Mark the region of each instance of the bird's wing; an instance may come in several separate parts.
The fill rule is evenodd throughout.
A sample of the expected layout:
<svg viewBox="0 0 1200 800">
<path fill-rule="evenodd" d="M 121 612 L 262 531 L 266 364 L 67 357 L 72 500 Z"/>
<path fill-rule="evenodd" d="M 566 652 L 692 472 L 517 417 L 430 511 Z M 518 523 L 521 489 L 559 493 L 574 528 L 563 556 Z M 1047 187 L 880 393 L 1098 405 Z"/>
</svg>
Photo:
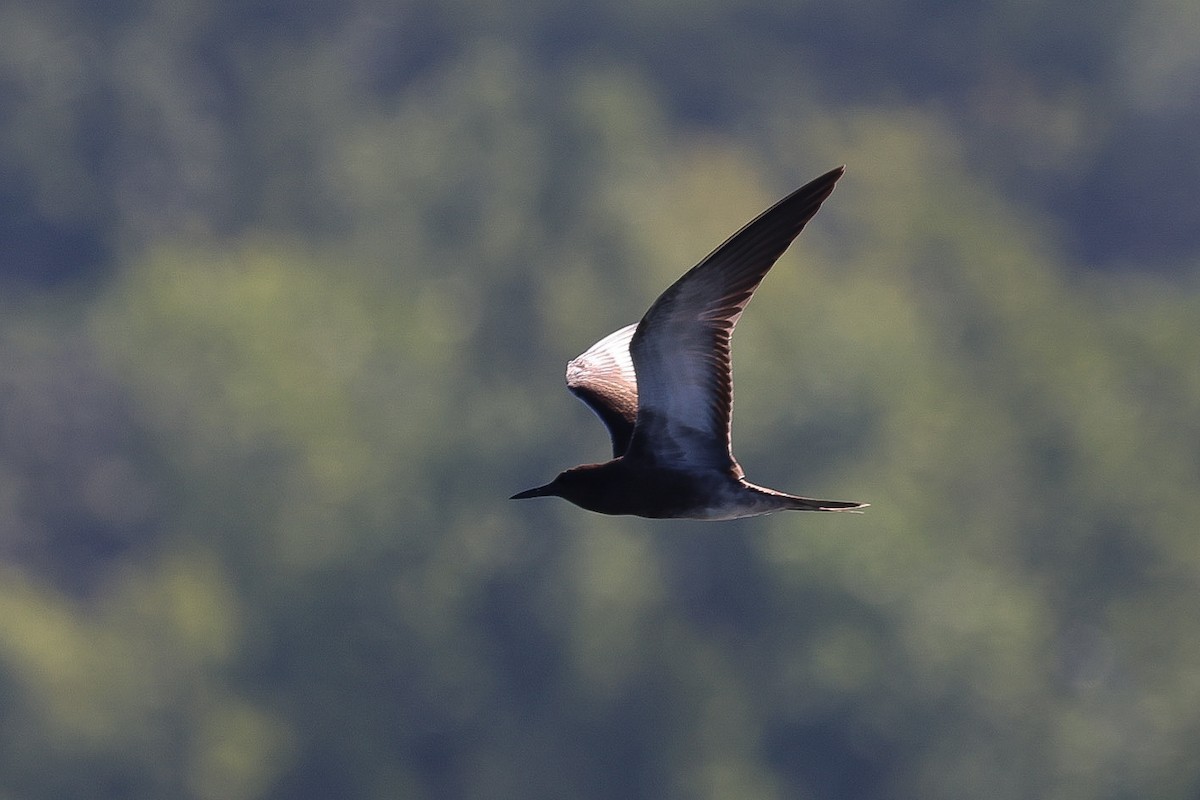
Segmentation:
<svg viewBox="0 0 1200 800">
<path fill-rule="evenodd" d="M 568 389 L 590 407 L 607 427 L 612 441 L 614 458 L 623 455 L 628 447 L 634 428 L 637 415 L 638 401 L 637 383 L 630 353 L 630 342 L 637 327 L 636 323 L 620 329 L 600 340 L 582 354 L 567 364 L 566 379 Z"/>
<path fill-rule="evenodd" d="M 739 478 L 744 474 L 731 452 L 732 376 L 729 340 L 738 319 L 761 280 L 829 196 L 845 168 L 838 168 L 805 185 L 754 219 L 673 284 L 652 305 L 639 324 L 629 347 L 637 378 L 638 398 L 636 421 L 627 456 L 678 467 L 700 466 L 731 471 Z"/>
</svg>

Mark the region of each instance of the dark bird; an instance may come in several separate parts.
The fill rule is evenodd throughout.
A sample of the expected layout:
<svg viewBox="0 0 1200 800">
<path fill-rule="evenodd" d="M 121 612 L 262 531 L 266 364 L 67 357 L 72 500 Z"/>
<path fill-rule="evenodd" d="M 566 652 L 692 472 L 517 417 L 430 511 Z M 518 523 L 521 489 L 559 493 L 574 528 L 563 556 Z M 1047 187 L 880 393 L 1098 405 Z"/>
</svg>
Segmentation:
<svg viewBox="0 0 1200 800">
<path fill-rule="evenodd" d="M 762 279 L 828 197 L 845 168 L 840 166 L 797 190 L 746 225 L 667 289 L 639 321 L 606 336 L 566 366 L 567 387 L 594 411 L 608 428 L 613 445 L 613 460 L 567 469 L 546 485 L 520 492 L 511 500 L 556 495 L 588 510 L 613 515 L 629 514 L 652 518 L 733 519 L 785 510 L 842 511 L 864 508 L 863 503 L 809 499 L 750 484 L 731 449 L 732 383 L 730 340 L 736 323 Z"/>
</svg>

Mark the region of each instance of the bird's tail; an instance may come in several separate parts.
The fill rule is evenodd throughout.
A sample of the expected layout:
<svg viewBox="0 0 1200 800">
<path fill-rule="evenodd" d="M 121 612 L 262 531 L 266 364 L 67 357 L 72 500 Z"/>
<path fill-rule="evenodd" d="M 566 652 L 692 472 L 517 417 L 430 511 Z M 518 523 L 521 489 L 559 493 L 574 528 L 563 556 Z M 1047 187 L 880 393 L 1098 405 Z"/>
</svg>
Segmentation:
<svg viewBox="0 0 1200 800">
<path fill-rule="evenodd" d="M 788 495 L 786 510 L 815 511 L 847 511 L 861 514 L 861 510 L 869 506 L 869 504 L 847 501 L 826 500 L 814 499 Z"/>
<path fill-rule="evenodd" d="M 843 501 L 814 499 L 797 496 L 753 484 L 743 481 L 743 485 L 759 494 L 771 498 L 768 502 L 775 510 L 822 511 L 840 511 L 859 512 L 870 505 L 866 503 Z"/>
</svg>

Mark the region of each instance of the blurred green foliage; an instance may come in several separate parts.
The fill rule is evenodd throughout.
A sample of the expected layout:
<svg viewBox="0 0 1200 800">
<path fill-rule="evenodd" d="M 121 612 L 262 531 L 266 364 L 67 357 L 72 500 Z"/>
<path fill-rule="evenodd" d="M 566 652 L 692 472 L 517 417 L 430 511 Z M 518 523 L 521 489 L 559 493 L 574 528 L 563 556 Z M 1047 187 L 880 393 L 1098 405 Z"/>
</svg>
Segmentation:
<svg viewBox="0 0 1200 800">
<path fill-rule="evenodd" d="M 1200 490 L 1200 294 L 1197 290 L 1200 81 L 1191 4 L 1150 0 L 1079 11 L 1071 5 L 813 2 L 501 3 L 55 2 L 0 5 L 0 798 L 247 798 L 1190 798 L 1200 792 Z M 850 166 L 835 195 L 767 281 L 735 336 L 737 453 L 754 480 L 807 494 L 871 501 L 866 515 L 786 515 L 715 525 L 599 517 L 555 501 L 509 504 L 504 497 L 607 450 L 605 431 L 562 388 L 561 365 L 601 336 L 632 321 L 683 270 L 786 191 L 839 162 Z"/>
</svg>

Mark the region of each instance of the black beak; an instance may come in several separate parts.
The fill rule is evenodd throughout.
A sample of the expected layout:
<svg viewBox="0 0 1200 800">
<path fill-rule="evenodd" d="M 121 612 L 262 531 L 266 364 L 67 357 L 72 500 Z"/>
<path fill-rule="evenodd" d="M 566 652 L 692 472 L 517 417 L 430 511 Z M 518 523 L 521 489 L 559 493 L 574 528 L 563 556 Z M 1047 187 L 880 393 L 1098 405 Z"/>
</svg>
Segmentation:
<svg viewBox="0 0 1200 800">
<path fill-rule="evenodd" d="M 551 483 L 543 486 L 537 487 L 520 492 L 509 498 L 512 500 L 525 499 L 552 495 Z"/>
</svg>

